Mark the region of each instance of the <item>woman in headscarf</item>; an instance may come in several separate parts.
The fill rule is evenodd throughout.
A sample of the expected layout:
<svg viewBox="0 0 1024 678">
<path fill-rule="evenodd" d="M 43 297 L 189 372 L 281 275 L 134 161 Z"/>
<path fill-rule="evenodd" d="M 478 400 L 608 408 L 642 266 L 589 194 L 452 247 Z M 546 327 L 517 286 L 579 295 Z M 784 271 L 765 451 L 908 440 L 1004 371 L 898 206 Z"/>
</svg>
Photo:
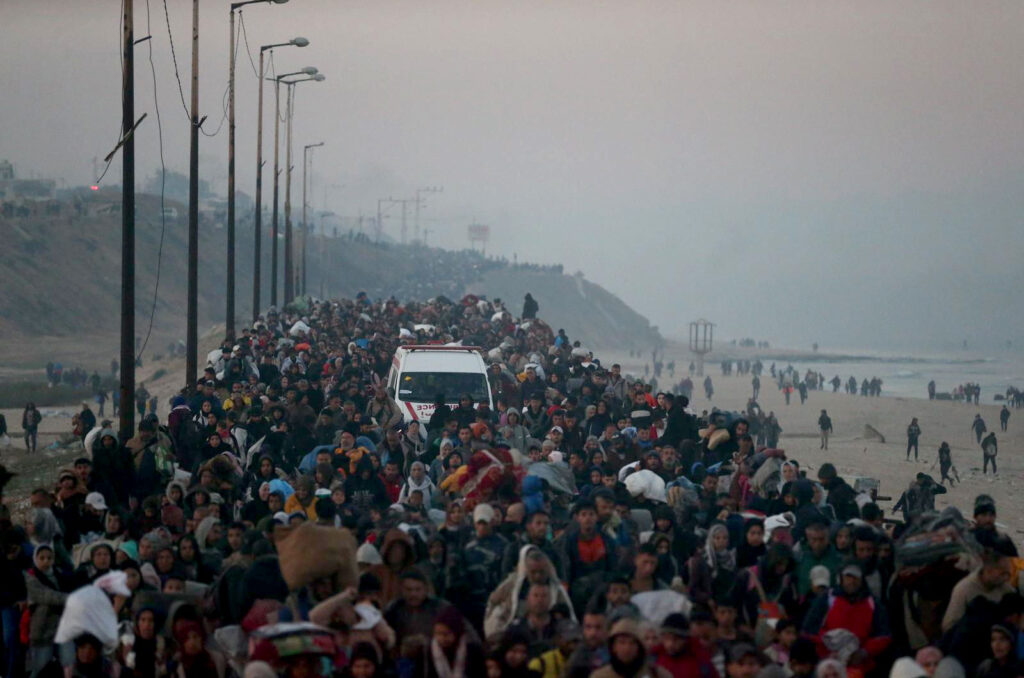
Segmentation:
<svg viewBox="0 0 1024 678">
<path fill-rule="evenodd" d="M 199 542 L 194 535 L 184 535 L 178 543 L 178 552 L 174 567 L 182 572 L 187 580 L 210 584 L 216 576 L 216 570 L 208 566 Z"/>
<path fill-rule="evenodd" d="M 170 674 L 187 678 L 224 678 L 224 668 L 217 662 L 205 646 L 205 638 L 201 621 L 183 618 L 175 621 L 172 627 L 172 633 L 177 649 L 171 661 L 173 668 Z"/>
<path fill-rule="evenodd" d="M 435 484 L 439 484 L 444 477 L 446 459 L 451 454 L 454 449 L 454 441 L 448 437 L 440 441 L 439 446 L 439 453 L 437 457 L 433 459 L 429 467 L 429 474 L 432 480 Z"/>
<path fill-rule="evenodd" d="M 269 514 L 270 510 L 268 504 L 271 490 L 269 482 L 263 482 L 259 486 L 253 498 L 244 504 L 242 511 L 242 519 L 255 525 L 263 518 Z"/>
<path fill-rule="evenodd" d="M 104 518 L 104 536 L 101 538 L 108 543 L 116 550 L 125 539 L 125 533 L 126 531 L 123 518 L 118 511 L 112 509 L 108 510 Z"/>
<path fill-rule="evenodd" d="M 408 477 L 399 494 L 398 503 L 406 503 L 408 499 L 409 495 L 412 491 L 419 490 L 422 494 L 424 506 L 429 507 L 433 505 L 434 495 L 438 492 L 438 488 L 434 484 L 427 474 L 425 465 L 421 461 L 416 461 L 411 464 Z"/>
<path fill-rule="evenodd" d="M 63 535 L 64 531 L 52 510 L 45 508 L 35 508 L 31 510 L 29 520 L 26 525 L 26 531 L 29 537 L 30 545 L 34 548 L 40 545 L 49 545 L 54 551 L 57 565 L 59 569 L 70 568 L 71 559 L 64 546 Z"/>
<path fill-rule="evenodd" d="M 792 548 L 784 544 L 775 543 L 771 545 L 757 563 L 740 573 L 736 580 L 735 597 L 738 615 L 737 622 L 741 628 L 749 633 L 753 633 L 757 624 L 759 613 L 763 604 L 779 607 L 783 610 L 795 611 L 799 596 L 794 579 L 791 575 L 795 564 Z"/>
<path fill-rule="evenodd" d="M 715 523 L 709 527 L 703 551 L 690 559 L 687 569 L 690 597 L 695 602 L 707 603 L 711 600 L 717 600 L 729 594 L 737 571 L 736 550 L 729 547 L 729 535 L 727 527 L 721 523 Z"/>
<path fill-rule="evenodd" d="M 258 459 L 254 469 L 247 474 L 244 483 L 244 487 L 243 498 L 247 500 L 255 498 L 260 486 L 264 483 L 268 483 L 278 477 L 275 468 L 273 457 L 269 454 L 261 454 Z"/>
<path fill-rule="evenodd" d="M 33 556 L 33 564 L 24 574 L 27 593 L 27 600 L 31 614 L 29 628 L 29 641 L 30 645 L 29 662 L 30 678 L 36 678 L 54 656 L 55 652 L 54 640 L 69 589 L 68 582 L 54 567 L 55 557 L 54 549 L 48 544 L 36 544 Z M 73 646 L 61 652 L 69 665 L 72 660 Z"/>
<path fill-rule="evenodd" d="M 431 460 L 431 456 L 421 433 L 421 426 L 419 420 L 414 420 L 408 423 L 406 430 L 401 439 L 402 450 L 406 465 L 408 466 L 415 461 L 419 461 L 425 464 L 429 464 Z"/>
<path fill-rule="evenodd" d="M 765 554 L 764 521 L 758 518 L 751 518 L 744 525 L 743 535 L 737 548 L 737 568 L 745 568 L 755 565 L 760 557 Z"/>
<path fill-rule="evenodd" d="M 442 609 L 435 617 L 432 638 L 421 655 L 414 675 L 441 678 L 473 678 L 486 675 L 486 668 L 484 652 L 478 643 L 470 638 L 462 615 L 453 605 Z"/>
<path fill-rule="evenodd" d="M 133 624 L 133 640 L 131 644 L 121 646 L 122 678 L 153 678 L 165 674 L 167 657 L 167 643 L 165 637 L 157 633 L 159 622 L 156 609 L 145 605 L 135 613 Z"/>
<path fill-rule="evenodd" d="M 83 563 L 75 572 L 75 588 L 86 585 L 111 571 L 114 563 L 114 550 L 112 546 L 104 542 L 97 542 L 88 547 L 87 562 Z"/>
<path fill-rule="evenodd" d="M 585 423 L 585 432 L 587 436 L 594 436 L 599 437 L 604 433 L 606 428 L 609 423 L 613 423 L 607 402 L 603 399 L 596 401 L 594 413 Z"/>
<path fill-rule="evenodd" d="M 832 539 L 835 547 L 840 556 L 844 558 L 848 557 L 852 554 L 853 540 L 853 527 L 848 524 L 839 524 L 835 527 Z"/>
<path fill-rule="evenodd" d="M 313 477 L 308 475 L 301 475 L 297 480 L 295 484 L 295 491 L 286 501 L 284 511 L 290 515 L 296 512 L 302 512 L 312 523 L 317 520 L 316 508 L 317 498 L 315 494 L 315 481 Z"/>
<path fill-rule="evenodd" d="M 527 442 L 529 436 L 529 432 L 521 422 L 522 416 L 517 410 L 509 408 L 506 413 L 506 422 L 504 436 L 511 448 L 516 449 L 522 452 L 526 452 Z"/>
</svg>

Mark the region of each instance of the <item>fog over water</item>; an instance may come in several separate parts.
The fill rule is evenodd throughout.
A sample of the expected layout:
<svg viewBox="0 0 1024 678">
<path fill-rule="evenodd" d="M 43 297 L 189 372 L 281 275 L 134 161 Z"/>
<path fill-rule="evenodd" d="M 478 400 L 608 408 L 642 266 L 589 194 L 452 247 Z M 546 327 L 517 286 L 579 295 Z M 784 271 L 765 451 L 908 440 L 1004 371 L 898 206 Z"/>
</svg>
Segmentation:
<svg viewBox="0 0 1024 678">
<path fill-rule="evenodd" d="M 1020 312 L 1024 155 L 1024 4 L 1017 2 L 567 2 L 293 0 L 285 5 L 254 5 L 243 10 L 250 47 L 304 35 L 312 46 L 276 50 L 277 73 L 315 64 L 328 77 L 324 83 L 298 86 L 295 147 L 317 141 L 315 203 L 345 216 L 376 214 L 377 197 L 407 197 L 419 186 L 444 185 L 422 212 L 431 243 L 460 248 L 472 219 L 492 226 L 491 253 L 546 263 L 560 262 L 615 292 L 670 334 L 685 334 L 686 323 L 700 315 L 718 323 L 720 337 L 751 336 L 779 345 L 953 351 L 965 340 L 982 352 L 1023 345 L 1024 316 Z M 119 1 L 0 0 L 0 84 L 0 159 L 10 159 L 22 175 L 52 176 L 76 186 L 93 181 L 93 158 L 105 156 L 116 142 L 120 118 Z M 157 86 L 170 168 L 187 169 L 188 127 L 173 73 L 162 2 L 150 0 Z M 203 0 L 201 24 L 201 105 L 210 132 L 217 127 L 227 74 L 228 4 Z M 254 183 L 256 79 L 243 45 L 238 63 L 238 189 L 252 195 Z M 137 47 L 138 114 L 151 113 L 138 133 L 139 182 L 159 167 L 147 43 Z M 178 59 L 187 98 L 191 2 L 167 0 Z M 224 191 L 227 141 L 225 132 L 200 140 L 204 177 Z M 135 0 L 137 36 L 146 36 L 146 2 Z M 384 228 L 397 237 L 399 219 L 391 217 Z M 118 182 L 116 161 L 104 183 Z"/>
</svg>

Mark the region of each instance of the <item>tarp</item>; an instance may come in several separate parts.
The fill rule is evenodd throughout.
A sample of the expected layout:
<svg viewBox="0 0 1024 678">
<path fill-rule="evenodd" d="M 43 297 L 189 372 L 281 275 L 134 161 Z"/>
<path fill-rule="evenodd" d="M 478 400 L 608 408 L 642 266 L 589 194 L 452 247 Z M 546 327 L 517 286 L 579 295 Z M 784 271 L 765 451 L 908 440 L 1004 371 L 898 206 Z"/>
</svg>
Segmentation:
<svg viewBox="0 0 1024 678">
<path fill-rule="evenodd" d="M 567 464 L 563 463 L 557 464 L 542 461 L 530 464 L 527 468 L 527 475 L 532 475 L 546 480 L 552 490 L 568 494 L 575 494 L 575 483 L 572 473 Z"/>
</svg>

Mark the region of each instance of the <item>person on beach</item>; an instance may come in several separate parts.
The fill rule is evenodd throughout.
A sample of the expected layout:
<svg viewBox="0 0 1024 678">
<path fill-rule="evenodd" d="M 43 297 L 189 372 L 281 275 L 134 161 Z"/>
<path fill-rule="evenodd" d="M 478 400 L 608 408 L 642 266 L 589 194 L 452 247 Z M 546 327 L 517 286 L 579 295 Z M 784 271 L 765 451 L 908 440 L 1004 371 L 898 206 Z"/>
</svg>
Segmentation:
<svg viewBox="0 0 1024 678">
<path fill-rule="evenodd" d="M 1008 423 L 1011 413 L 1006 404 L 1004 404 L 1000 412 L 1000 426 L 1002 432 L 1006 432 L 1008 428 Z"/>
<path fill-rule="evenodd" d="M 979 412 L 975 417 L 971 425 L 971 430 L 973 430 L 976 436 L 977 442 L 981 443 L 983 434 L 987 431 L 987 427 Z"/>
<path fill-rule="evenodd" d="M 992 466 L 993 475 L 997 475 L 996 460 L 998 449 L 995 432 L 989 434 L 980 442 L 983 453 L 983 475 L 987 472 L 988 466 L 990 462 Z"/>
<path fill-rule="evenodd" d="M 943 440 L 938 450 L 938 456 L 935 463 L 931 466 L 930 470 L 934 468 L 937 463 L 940 469 L 940 483 L 944 485 L 946 480 L 949 480 L 952 487 L 953 479 L 949 477 L 949 471 L 952 470 L 956 479 L 956 482 L 960 482 L 957 470 L 952 461 L 951 450 L 949 444 Z"/>
<path fill-rule="evenodd" d="M 907 439 L 906 460 L 909 461 L 911 449 L 913 449 L 915 461 L 918 459 L 918 451 L 919 437 L 921 433 L 921 429 L 918 423 L 918 419 L 914 417 L 907 429 Z"/>
<path fill-rule="evenodd" d="M 832 421 L 825 409 L 822 409 L 818 421 L 820 431 L 821 439 L 820 449 L 827 450 L 828 448 L 828 439 L 833 430 L 833 426 Z"/>
<path fill-rule="evenodd" d="M 714 392 L 713 383 L 709 374 L 704 381 L 704 387 L 707 399 L 710 400 L 712 399 Z"/>
<path fill-rule="evenodd" d="M 38 436 L 38 428 L 42 418 L 34 403 L 28 402 L 24 410 L 22 420 L 22 427 L 24 431 L 24 438 L 27 451 L 31 453 L 35 452 L 37 448 Z"/>
</svg>

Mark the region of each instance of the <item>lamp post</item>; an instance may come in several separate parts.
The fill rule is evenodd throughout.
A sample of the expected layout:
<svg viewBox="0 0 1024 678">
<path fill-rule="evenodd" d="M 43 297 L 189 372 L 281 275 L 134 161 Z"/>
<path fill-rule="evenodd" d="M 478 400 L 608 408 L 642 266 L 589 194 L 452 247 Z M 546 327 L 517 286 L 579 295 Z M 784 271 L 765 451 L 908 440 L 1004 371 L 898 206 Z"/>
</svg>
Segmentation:
<svg viewBox="0 0 1024 678">
<path fill-rule="evenodd" d="M 271 274 L 271 305 L 276 306 L 278 302 L 278 241 L 279 183 L 278 179 L 280 174 L 279 163 L 280 85 L 282 79 L 298 75 L 315 75 L 318 70 L 314 67 L 308 67 L 295 72 L 282 74 L 272 79 L 275 83 L 275 113 L 274 136 L 274 174 L 272 224 L 272 251 Z"/>
<path fill-rule="evenodd" d="M 304 297 L 306 291 L 307 275 L 306 262 L 308 225 L 307 224 L 307 167 L 309 167 L 311 173 L 311 149 L 324 146 L 324 141 L 304 146 L 303 188 L 302 225 L 301 275 L 300 286 L 301 293 Z M 307 154 L 310 154 L 310 159 L 307 161 Z"/>
<path fill-rule="evenodd" d="M 254 324 L 259 316 L 260 310 L 261 275 L 261 233 L 262 211 L 262 153 L 264 65 L 264 55 L 266 51 L 279 47 L 292 45 L 299 47 L 307 47 L 310 41 L 302 37 L 297 37 L 287 42 L 261 46 L 259 57 L 259 89 L 258 112 L 257 147 L 257 169 L 255 199 L 254 232 L 254 271 L 252 316 Z M 273 271 L 276 276 L 276 232 L 273 244 L 274 262 Z M 276 293 L 273 298 L 272 303 L 276 303 Z M 276 286 L 272 275 L 272 285 Z"/>
<path fill-rule="evenodd" d="M 293 240 L 292 234 L 290 190 L 291 185 L 292 157 L 292 138 L 294 103 L 294 86 L 299 83 L 309 81 L 322 82 L 326 77 L 317 72 L 305 78 L 301 78 L 283 82 L 289 88 L 286 94 L 286 111 L 288 118 L 286 148 L 286 160 L 285 215 L 285 267 L 284 304 L 288 303 L 294 299 L 295 286 Z"/>
<path fill-rule="evenodd" d="M 186 360 L 186 388 L 189 395 L 194 391 L 197 379 L 198 359 L 198 197 L 198 137 L 200 123 L 198 109 L 199 43 L 198 39 L 199 11 L 199 0 L 193 0 L 192 43 L 191 105 L 189 185 L 188 232 Z M 131 405 L 122 401 L 121 406 Z"/>
<path fill-rule="evenodd" d="M 235 12 L 245 6 L 259 2 L 282 4 L 289 0 L 244 0 L 231 3 L 230 8 L 229 71 L 228 150 L 227 243 L 226 322 L 226 337 L 233 341 L 235 334 L 235 126 L 235 54 L 236 50 L 235 23 Z"/>
</svg>

